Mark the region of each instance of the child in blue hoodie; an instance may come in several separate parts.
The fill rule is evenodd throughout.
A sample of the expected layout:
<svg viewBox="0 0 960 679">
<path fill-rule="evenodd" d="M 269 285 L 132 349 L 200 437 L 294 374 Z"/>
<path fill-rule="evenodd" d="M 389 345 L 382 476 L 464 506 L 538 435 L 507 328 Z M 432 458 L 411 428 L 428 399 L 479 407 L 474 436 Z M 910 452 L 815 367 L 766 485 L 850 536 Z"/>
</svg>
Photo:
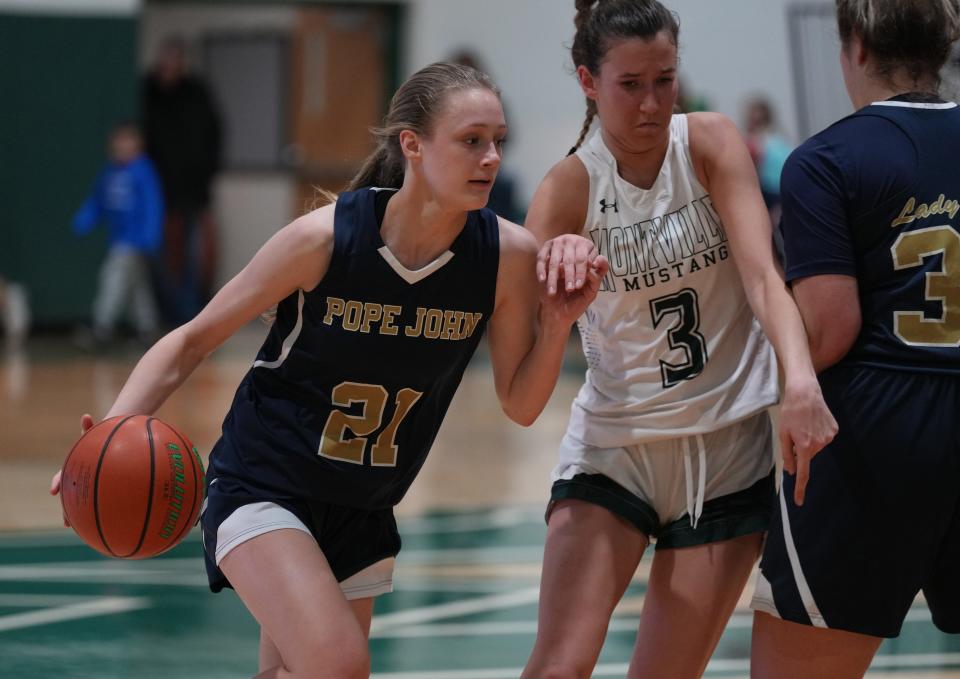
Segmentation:
<svg viewBox="0 0 960 679">
<path fill-rule="evenodd" d="M 149 257 L 159 249 L 162 234 L 163 206 L 162 190 L 154 166 L 144 153 L 141 132 L 133 123 L 119 123 L 111 132 L 109 143 L 110 160 L 98 176 L 91 192 L 73 219 L 73 229 L 79 236 L 88 233 L 101 222 L 109 227 L 109 250 L 101 268 L 98 287 L 93 305 L 93 336 L 95 343 L 101 344 L 111 339 L 121 318 L 127 311 L 139 338 L 148 341 L 155 339 L 159 330 L 158 311 L 150 276 Z"/>
</svg>

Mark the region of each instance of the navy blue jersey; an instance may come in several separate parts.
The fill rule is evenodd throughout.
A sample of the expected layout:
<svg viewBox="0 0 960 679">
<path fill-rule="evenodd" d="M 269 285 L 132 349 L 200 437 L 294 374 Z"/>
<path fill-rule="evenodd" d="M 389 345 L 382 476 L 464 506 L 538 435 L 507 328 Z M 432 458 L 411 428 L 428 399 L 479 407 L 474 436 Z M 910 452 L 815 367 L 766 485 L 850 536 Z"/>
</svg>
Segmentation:
<svg viewBox="0 0 960 679">
<path fill-rule="evenodd" d="M 851 275 L 857 278 L 863 322 L 860 334 L 844 361 L 852 364 L 924 372 L 960 372 L 960 170 L 960 109 L 955 104 L 915 102 L 909 96 L 869 105 L 811 138 L 789 157 L 782 176 L 783 223 L 787 280 L 825 274 Z"/>
<path fill-rule="evenodd" d="M 494 307 L 499 255 L 499 233 L 496 215 L 487 209 L 469 213 L 464 227 L 447 252 L 419 271 L 406 270 L 382 242 L 379 223 L 389 195 L 385 190 L 365 189 L 341 194 L 335 207 L 333 252 L 328 271 L 315 290 L 296 292 L 279 304 L 275 321 L 253 367 L 242 381 L 223 426 L 223 435 L 211 455 L 211 477 L 231 476 L 280 497 L 313 499 L 359 509 L 385 509 L 398 503 L 421 468 L 464 371 L 479 342 Z"/>
</svg>

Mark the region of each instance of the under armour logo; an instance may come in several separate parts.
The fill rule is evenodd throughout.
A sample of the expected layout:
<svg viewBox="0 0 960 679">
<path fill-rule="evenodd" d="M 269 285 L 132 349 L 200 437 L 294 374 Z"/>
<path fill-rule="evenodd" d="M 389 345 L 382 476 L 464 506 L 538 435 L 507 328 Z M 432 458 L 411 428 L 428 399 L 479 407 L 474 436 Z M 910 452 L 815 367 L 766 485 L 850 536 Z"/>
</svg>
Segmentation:
<svg viewBox="0 0 960 679">
<path fill-rule="evenodd" d="M 600 199 L 599 203 L 601 207 L 601 212 L 605 214 L 606 210 L 612 208 L 615 213 L 618 213 L 617 200 L 611 203 L 607 203 L 606 199 Z"/>
</svg>

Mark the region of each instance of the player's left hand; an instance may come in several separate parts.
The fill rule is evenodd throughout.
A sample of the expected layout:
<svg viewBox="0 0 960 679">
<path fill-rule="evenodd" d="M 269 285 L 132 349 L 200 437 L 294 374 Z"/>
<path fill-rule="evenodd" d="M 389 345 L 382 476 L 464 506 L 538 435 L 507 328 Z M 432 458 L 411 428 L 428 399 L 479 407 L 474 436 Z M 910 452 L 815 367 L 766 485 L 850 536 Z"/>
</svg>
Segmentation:
<svg viewBox="0 0 960 679">
<path fill-rule="evenodd" d="M 594 245 L 590 240 L 578 235 L 567 234 L 547 241 L 540 249 L 537 259 L 537 275 L 541 286 L 540 295 L 542 309 L 571 325 L 583 313 L 596 296 L 602 280 L 608 269 L 608 263 L 605 257 L 598 254 Z"/>
<path fill-rule="evenodd" d="M 838 430 L 838 425 L 823 398 L 818 382 L 814 378 L 797 384 L 787 383 L 781 410 L 779 435 L 785 472 L 795 476 L 794 501 L 798 507 L 803 504 L 810 473 L 810 463 L 813 457 L 832 441 Z"/>
</svg>

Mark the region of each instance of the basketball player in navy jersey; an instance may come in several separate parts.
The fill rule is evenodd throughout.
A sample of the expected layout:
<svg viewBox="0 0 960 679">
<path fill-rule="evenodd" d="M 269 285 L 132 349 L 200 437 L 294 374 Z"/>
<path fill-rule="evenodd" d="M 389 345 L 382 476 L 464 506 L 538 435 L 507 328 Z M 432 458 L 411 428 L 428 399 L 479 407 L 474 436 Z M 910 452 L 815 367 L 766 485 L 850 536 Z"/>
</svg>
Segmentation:
<svg viewBox="0 0 960 679">
<path fill-rule="evenodd" d="M 211 589 L 233 587 L 261 625 L 260 678 L 350 679 L 370 674 L 367 642 L 374 597 L 391 589 L 393 560 L 401 547 L 393 512 L 422 465 L 472 353 L 487 329 L 497 394 L 508 417 L 525 425 L 537 418 L 555 385 L 570 327 L 596 293 L 606 265 L 588 240 L 566 244 L 579 266 L 579 284 L 552 294 L 538 293 L 535 266 L 537 246 L 531 234 L 484 208 L 498 169 L 506 129 L 498 90 L 486 76 L 463 65 L 433 64 L 413 75 L 394 95 L 376 151 L 337 202 L 303 216 L 278 233 L 194 320 L 163 338 L 140 361 L 107 416 L 154 412 L 203 358 L 246 322 L 276 304 L 276 320 L 252 367 L 240 385 L 209 462 L 207 500 L 201 521 Z"/>
<path fill-rule="evenodd" d="M 776 350 L 784 375 L 784 397 L 779 428 L 786 464 L 804 478 L 804 462 L 834 435 L 836 425 L 825 405 L 814 372 L 800 315 L 775 264 L 769 218 L 747 148 L 732 122 L 716 113 L 676 114 L 678 24 L 674 15 L 656 0 L 578 0 L 572 55 L 589 111 L 574 153 L 554 166 L 535 194 L 526 225 L 545 245 L 540 262 L 548 284 L 566 257 L 560 249 L 568 233 L 589 236 L 611 263 L 603 285 L 579 323 L 588 365 L 587 379 L 574 402 L 552 481 L 537 638 L 523 677 L 590 677 L 601 650 L 611 615 L 632 578 L 646 547 L 657 542 L 628 677 L 700 678 L 754 566 L 774 502 L 773 431 L 767 411 L 778 399 Z M 595 115 L 601 124 L 588 140 L 587 135 Z"/>
<path fill-rule="evenodd" d="M 856 112 L 809 139 L 789 157 L 782 179 L 786 270 L 807 329 L 822 390 L 840 425 L 838 436 L 812 462 L 805 503 L 799 507 L 793 500 L 794 480 L 786 475 L 764 552 L 754 600 L 753 676 L 761 679 L 862 678 L 883 638 L 896 637 L 916 595 L 922 590 L 938 628 L 960 634 L 960 282 L 960 108 L 937 97 L 938 74 L 960 32 L 957 0 L 837 0 L 843 77 Z"/>
</svg>

